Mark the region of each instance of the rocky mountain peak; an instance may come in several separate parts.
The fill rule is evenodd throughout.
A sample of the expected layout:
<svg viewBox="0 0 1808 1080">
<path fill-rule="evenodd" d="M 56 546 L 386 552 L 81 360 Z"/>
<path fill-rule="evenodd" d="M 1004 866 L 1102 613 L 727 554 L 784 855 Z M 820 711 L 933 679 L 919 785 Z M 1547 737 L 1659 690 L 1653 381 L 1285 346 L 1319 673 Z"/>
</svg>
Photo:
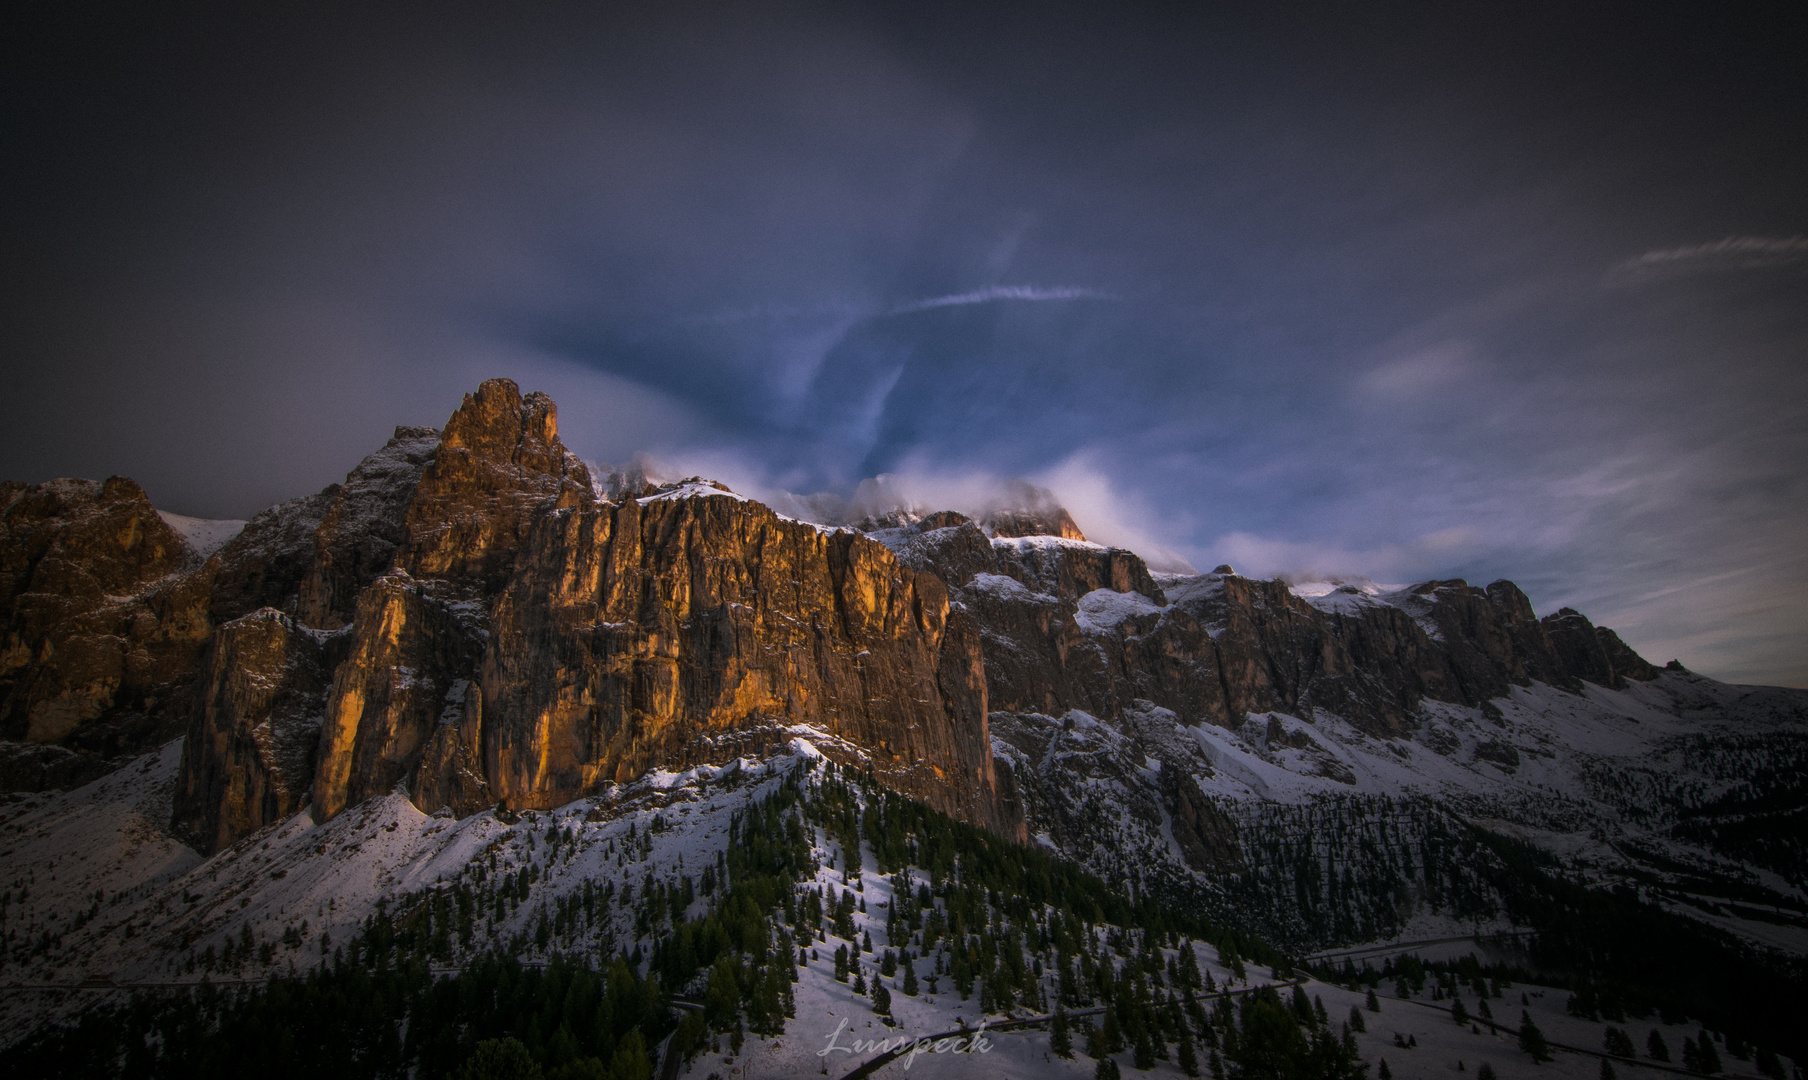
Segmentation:
<svg viewBox="0 0 1808 1080">
<path fill-rule="evenodd" d="M 595 500 L 589 470 L 558 441 L 556 407 L 549 396 L 536 392 L 523 397 L 513 380 L 491 379 L 467 396 L 446 424 L 432 460 L 423 471 L 406 516 L 404 542 L 397 563 L 416 576 L 498 584 L 535 511 L 554 505 L 569 506 Z"/>
<path fill-rule="evenodd" d="M 1053 536 L 1082 542 L 1087 539 L 1071 515 L 1052 492 L 1022 479 L 1012 481 L 1002 499 L 984 511 L 979 520 L 982 529 L 990 535 L 1000 537 Z"/>
<path fill-rule="evenodd" d="M 549 456 L 557 460 L 563 449 L 558 440 L 557 406 L 548 395 L 536 391 L 523 396 L 517 384 L 505 377 L 484 381 L 474 393 L 467 393 L 443 429 L 442 445 L 452 450 L 467 451 L 488 459 L 531 463 Z M 540 460 L 541 471 L 548 471 Z"/>
</svg>

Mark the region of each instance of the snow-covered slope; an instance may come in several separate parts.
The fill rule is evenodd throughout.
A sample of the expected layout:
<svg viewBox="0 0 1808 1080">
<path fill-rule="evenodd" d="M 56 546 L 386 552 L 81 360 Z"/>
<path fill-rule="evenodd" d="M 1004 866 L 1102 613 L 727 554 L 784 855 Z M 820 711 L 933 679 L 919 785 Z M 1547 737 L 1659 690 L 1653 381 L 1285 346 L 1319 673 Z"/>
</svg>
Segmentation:
<svg viewBox="0 0 1808 1080">
<path fill-rule="evenodd" d="M 156 823 L 169 794 L 178 747 L 173 745 L 76 792 L 9 804 L 4 824 L 15 837 L 6 924 L 34 948 L 10 948 L 0 1014 L 10 1041 L 53 1021 L 145 988 L 244 984 L 335 962 L 381 912 L 402 916 L 436 910 L 447 941 L 440 971 L 497 946 L 532 962 L 582 956 L 594 962 L 651 949 L 662 919 L 645 920 L 647 889 L 697 880 L 720 868 L 735 820 L 785 782 L 803 777 L 806 794 L 826 770 L 811 739 L 800 736 L 771 757 L 648 777 L 551 811 L 513 817 L 424 815 L 399 794 L 374 801 L 322 825 L 300 814 L 205 861 L 166 838 Z M 819 825 L 807 831 L 814 868 L 798 885 L 800 896 L 857 897 L 848 937 L 826 920 L 814 941 L 806 938 L 782 1034 L 749 1034 L 740 1046 L 719 1034 L 677 1072 L 682 1077 L 844 1075 L 893 1046 L 919 1046 L 911 1068 L 957 1078 L 1089 1077 L 1097 1067 L 1084 1053 L 1054 1055 L 1047 1026 L 992 1031 L 1013 1018 L 1045 1015 L 1059 996 L 1059 955 L 1031 934 L 1021 939 L 1025 962 L 1041 972 L 1010 1008 L 982 1011 L 981 998 L 954 989 L 945 950 L 890 919 L 932 879 L 916 866 L 888 876 L 868 843 L 853 851 Z M 1142 942 L 1100 923 L 1087 949 L 1129 978 L 1132 958 L 1152 952 L 1171 980 L 1189 949 L 1210 994 L 1297 983 L 1338 1028 L 1360 1012 L 1365 1030 L 1348 1034 L 1360 1056 L 1405 1080 L 1490 1064 L 1502 1077 L 1596 1077 L 1606 1024 L 1569 1015 L 1566 993 L 1535 986 L 1495 988 L 1492 1014 L 1506 1026 L 1451 1024 L 1450 995 L 1467 996 L 1472 1013 L 1483 1000 L 1445 977 L 1385 991 L 1373 1008 L 1361 988 L 1280 974 L 1230 958 L 1203 941 Z M 1563 1050 L 1542 1066 L 1519 1051 L 1513 1029 L 1523 1011 Z M 1075 715 L 1062 730 L 1078 746 L 1122 740 L 1095 721 Z M 1641 1046 L 1652 1028 L 1674 1047 L 1695 1028 L 1652 1018 L 1629 1026 Z M 1478 927 L 1420 916 L 1410 929 L 1421 935 L 1463 934 Z M 1176 1060 L 1162 1059 L 1146 1072 L 1159 1078 L 1184 1076 Z M 712 907 L 707 883 L 683 913 L 697 917 Z M 878 1011 L 871 987 L 883 981 L 890 993 L 889 1018 Z M 838 948 L 855 957 L 853 978 L 835 973 Z M 932 1041 L 966 1029 L 968 1053 Z M 1474 943 L 1433 949 L 1428 956 L 1489 950 Z M 1082 1004 L 1074 1008 L 1077 1031 L 1099 1019 Z M 905 993 L 904 962 L 917 968 L 917 993 Z M 879 970 L 887 952 L 900 964 L 890 977 Z M 702 985 L 672 988 L 702 997 Z M 1311 800 L 1304 785 L 1289 796 Z"/>
<path fill-rule="evenodd" d="M 1668 907 L 1796 955 L 1808 955 L 1808 898 L 1801 853 L 1782 829 L 1761 845 L 1730 843 L 1717 832 L 1723 824 L 1736 832 L 1769 797 L 1797 797 L 1808 755 L 1807 693 L 1722 685 L 1684 671 L 1616 691 L 1588 684 L 1581 696 L 1536 684 L 1475 708 L 1428 700 L 1417 732 L 1397 738 L 1375 737 L 1323 710 L 1308 719 L 1282 713 L 1252 714 L 1235 729 L 1181 722 L 1171 711 L 1138 701 L 1113 723 L 1076 710 L 1065 715 L 993 714 L 998 751 L 1013 762 L 1034 832 L 1103 875 L 1215 894 L 1226 904 L 1266 906 L 1272 932 L 1301 943 L 1391 936 L 1415 913 L 1439 911 L 1487 923 L 1493 907 L 1487 898 L 1442 893 L 1426 884 L 1441 871 L 1424 857 L 1425 840 L 1464 820 L 1538 845 L 1593 884 L 1626 883 Z M 1210 805 L 1189 810 L 1213 817 L 1234 848 L 1215 861 L 1195 856 L 1176 834 L 1176 787 L 1189 784 Z M 1408 885 L 1406 905 L 1384 901 Z M 1377 864 L 1371 856 L 1379 848 L 1395 857 Z M 1376 918 L 1343 919 L 1351 909 Z"/>
<path fill-rule="evenodd" d="M 158 510 L 159 517 L 182 537 L 203 558 L 210 556 L 238 535 L 248 522 L 240 519 L 200 519 Z"/>
</svg>

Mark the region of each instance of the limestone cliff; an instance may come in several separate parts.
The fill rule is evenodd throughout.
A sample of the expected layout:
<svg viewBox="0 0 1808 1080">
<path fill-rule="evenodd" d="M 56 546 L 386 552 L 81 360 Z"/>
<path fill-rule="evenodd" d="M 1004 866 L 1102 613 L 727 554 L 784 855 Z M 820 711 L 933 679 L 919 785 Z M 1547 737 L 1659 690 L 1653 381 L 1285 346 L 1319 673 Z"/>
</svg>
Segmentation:
<svg viewBox="0 0 1808 1080">
<path fill-rule="evenodd" d="M 497 602 L 483 671 L 484 761 L 494 792 L 516 805 L 542 807 L 560 804 L 607 781 L 629 779 L 654 766 L 676 768 L 783 739 L 790 725 L 807 724 L 863 748 L 885 781 L 958 815 L 1009 833 L 1015 827 L 1000 814 L 987 729 L 983 665 L 976 632 L 963 616 L 951 621 L 946 590 L 934 576 L 914 572 L 865 536 L 783 520 L 766 507 L 728 495 L 677 494 L 556 512 L 540 520 L 522 553 L 516 575 Z"/>
<path fill-rule="evenodd" d="M 185 767 L 179 775 L 172 826 L 178 837 L 208 852 L 291 815 L 307 802 L 323 706 L 335 663 L 345 650 L 331 635 L 313 634 L 289 616 L 269 607 L 220 625 L 207 649 L 194 717 L 186 734 Z"/>
<path fill-rule="evenodd" d="M 611 502 L 599 499 L 587 470 L 559 442 L 553 402 L 497 379 L 464 399 L 410 489 L 391 569 L 362 588 L 349 629 L 349 650 L 327 693 L 312 781 L 313 814 L 321 820 L 402 783 L 421 808 L 552 807 L 657 767 L 676 768 L 761 750 L 806 724 L 898 788 L 1011 836 L 1022 829 L 993 771 L 979 633 L 967 616 L 951 612 L 941 580 L 901 565 L 885 548 L 850 530 L 829 531 L 781 518 L 765 507 L 699 482 Z"/>
</svg>

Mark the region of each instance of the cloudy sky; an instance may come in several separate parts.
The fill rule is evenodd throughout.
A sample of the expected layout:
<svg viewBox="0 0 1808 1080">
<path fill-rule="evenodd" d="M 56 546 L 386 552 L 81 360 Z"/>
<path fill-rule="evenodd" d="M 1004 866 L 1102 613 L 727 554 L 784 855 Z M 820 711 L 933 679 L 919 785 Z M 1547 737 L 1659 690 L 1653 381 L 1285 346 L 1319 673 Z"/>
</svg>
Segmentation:
<svg viewBox="0 0 1808 1080">
<path fill-rule="evenodd" d="M 398 422 L 439 424 L 481 378 L 503 374 L 556 396 L 568 445 L 590 460 L 621 462 L 638 450 L 753 492 L 838 490 L 880 472 L 949 499 L 1021 475 L 1055 488 L 1090 534 L 1166 559 L 1266 574 L 1518 580 L 1542 614 L 1569 604 L 1614 627 L 1649 657 L 1738 681 L 1808 685 L 1808 31 L 1802 6 L 1681 4 L 974 5 L 910 4 L 381 6 L 252 13 L 249 6 L 42 4 L 7 28 L 0 160 L 2 476 L 134 475 L 164 509 L 233 518 L 337 479 Z"/>
</svg>

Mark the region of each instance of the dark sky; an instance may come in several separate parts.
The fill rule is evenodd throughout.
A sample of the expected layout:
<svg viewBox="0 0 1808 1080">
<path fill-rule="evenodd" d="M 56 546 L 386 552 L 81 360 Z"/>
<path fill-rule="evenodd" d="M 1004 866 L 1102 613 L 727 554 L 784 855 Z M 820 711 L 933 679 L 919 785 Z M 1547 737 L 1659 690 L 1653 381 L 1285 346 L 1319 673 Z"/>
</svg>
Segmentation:
<svg viewBox="0 0 1808 1080">
<path fill-rule="evenodd" d="M 481 378 L 502 374 L 557 398 L 567 443 L 590 460 L 620 462 L 639 450 L 758 495 L 840 489 L 882 471 L 930 501 L 958 502 L 1016 475 L 1053 486 L 1092 535 L 1165 559 L 1267 574 L 1514 578 L 1543 614 L 1567 603 L 1616 628 L 1645 655 L 1737 681 L 1808 685 L 1808 7 L 1748 4 L 936 5 L 348 5 L 30 5 L 5 28 L 0 204 L 3 263 L 0 477 L 131 474 L 169 511 L 232 518 L 336 480 L 398 422 L 439 424 Z"/>
</svg>

